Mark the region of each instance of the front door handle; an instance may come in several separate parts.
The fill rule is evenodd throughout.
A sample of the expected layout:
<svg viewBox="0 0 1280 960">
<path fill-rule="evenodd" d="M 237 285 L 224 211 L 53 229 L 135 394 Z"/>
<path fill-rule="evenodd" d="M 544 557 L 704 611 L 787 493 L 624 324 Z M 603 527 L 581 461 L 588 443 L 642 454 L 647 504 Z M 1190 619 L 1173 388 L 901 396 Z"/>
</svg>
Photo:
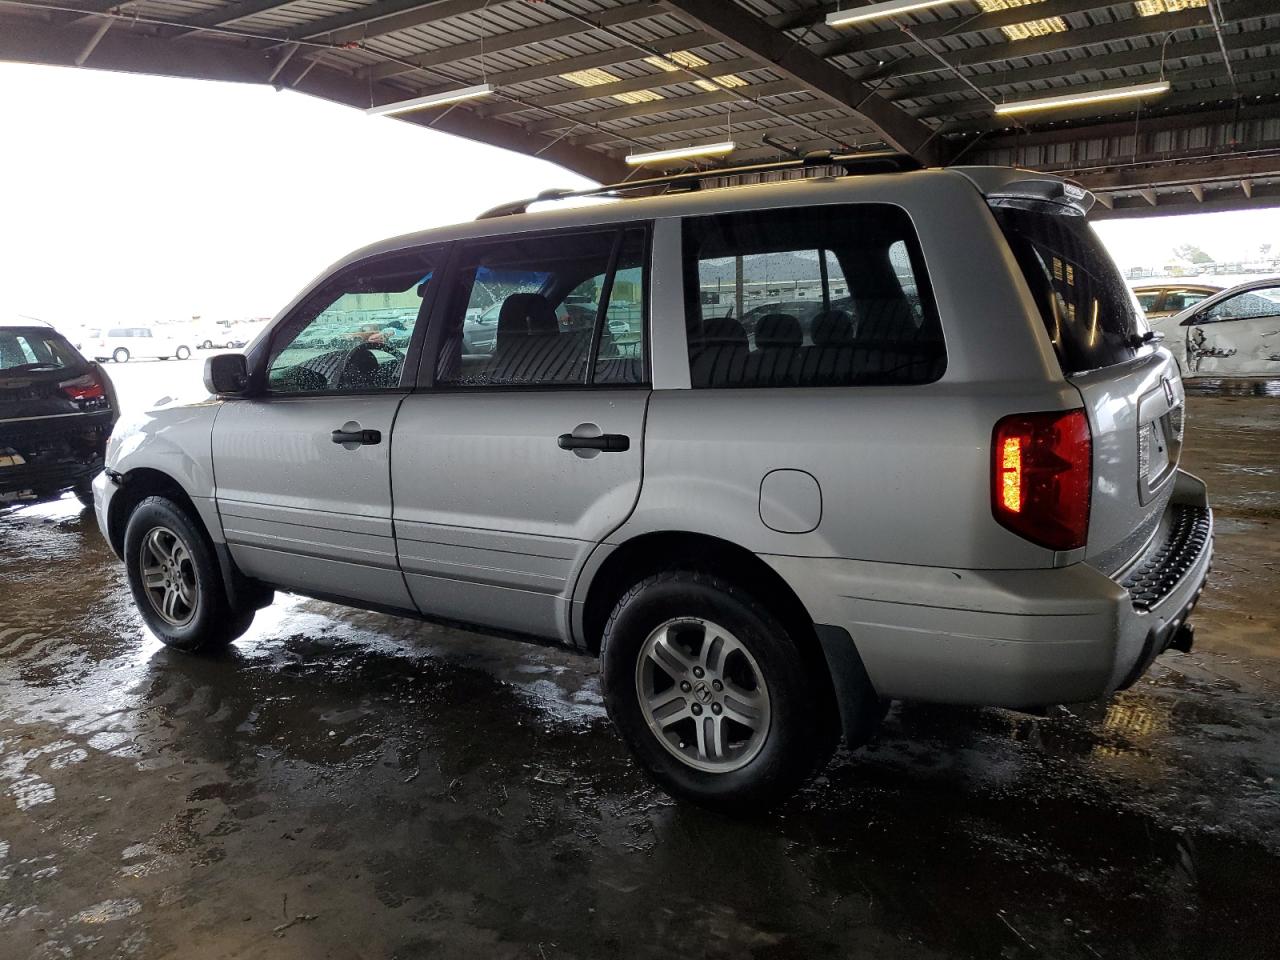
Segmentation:
<svg viewBox="0 0 1280 960">
<path fill-rule="evenodd" d="M 593 437 L 581 437 L 570 434 L 563 434 L 558 437 L 558 445 L 561 449 L 570 450 L 592 449 L 607 452 L 621 452 L 629 450 L 630 440 L 627 435 L 617 434 L 604 434 Z"/>
<path fill-rule="evenodd" d="M 333 430 L 331 434 L 332 443 L 347 445 L 376 445 L 381 443 L 381 431 L 374 429 L 360 429 L 357 425 L 354 429 L 347 425 L 342 428 Z"/>
</svg>

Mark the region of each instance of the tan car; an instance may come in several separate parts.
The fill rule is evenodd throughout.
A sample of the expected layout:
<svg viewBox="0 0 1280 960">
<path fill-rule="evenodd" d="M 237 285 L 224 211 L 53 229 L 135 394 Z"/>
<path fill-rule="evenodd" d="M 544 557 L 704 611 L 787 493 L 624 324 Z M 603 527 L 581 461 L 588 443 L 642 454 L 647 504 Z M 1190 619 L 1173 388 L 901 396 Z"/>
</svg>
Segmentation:
<svg viewBox="0 0 1280 960">
<path fill-rule="evenodd" d="M 1135 287 L 1133 291 L 1148 319 L 1160 318 L 1174 315 L 1221 291 L 1223 287 L 1203 284 L 1182 284 L 1162 283 Z"/>
</svg>

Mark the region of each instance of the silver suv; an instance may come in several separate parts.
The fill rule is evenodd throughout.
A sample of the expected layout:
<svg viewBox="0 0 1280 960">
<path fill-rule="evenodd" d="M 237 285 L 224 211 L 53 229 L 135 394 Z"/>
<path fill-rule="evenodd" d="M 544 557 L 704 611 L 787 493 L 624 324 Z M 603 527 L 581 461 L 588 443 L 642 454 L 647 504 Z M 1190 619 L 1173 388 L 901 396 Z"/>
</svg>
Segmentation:
<svg viewBox="0 0 1280 960">
<path fill-rule="evenodd" d="M 607 710 L 641 765 L 670 793 L 726 809 L 761 807 L 785 797 L 825 762 L 842 735 L 851 748 L 868 740 L 891 698 L 1025 708 L 1097 698 L 1134 682 L 1161 651 L 1190 646 L 1188 619 L 1209 569 L 1213 525 L 1202 482 L 1178 468 L 1185 396 L 1175 363 L 1146 328 L 1129 292 L 1084 219 L 1093 198 L 1071 182 L 1015 169 L 919 170 L 900 157 L 823 157 L 749 172 L 771 182 L 697 189 L 697 176 L 665 178 L 660 196 L 624 197 L 635 185 L 600 189 L 617 202 L 531 213 L 513 203 L 471 223 L 391 240 L 352 254 L 303 291 L 246 350 L 207 361 L 209 400 L 120 423 L 95 488 L 98 522 L 126 566 L 139 611 L 162 641 L 185 650 L 212 650 L 237 638 L 275 589 L 520 637 L 553 639 L 600 658 Z M 474 336 L 475 324 L 498 302 L 492 337 Z"/>
</svg>

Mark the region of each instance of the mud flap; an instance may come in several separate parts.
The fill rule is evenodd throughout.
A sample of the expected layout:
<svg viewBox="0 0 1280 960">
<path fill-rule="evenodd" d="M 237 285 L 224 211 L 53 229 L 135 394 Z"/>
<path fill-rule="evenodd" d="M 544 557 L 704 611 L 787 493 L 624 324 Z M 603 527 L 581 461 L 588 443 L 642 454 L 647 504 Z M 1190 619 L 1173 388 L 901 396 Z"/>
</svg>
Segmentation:
<svg viewBox="0 0 1280 960">
<path fill-rule="evenodd" d="M 847 746 L 852 750 L 869 740 L 880 722 L 884 712 L 853 640 L 848 631 L 841 627 L 816 623 L 814 628 L 820 642 L 836 696 L 843 734 Z"/>
</svg>

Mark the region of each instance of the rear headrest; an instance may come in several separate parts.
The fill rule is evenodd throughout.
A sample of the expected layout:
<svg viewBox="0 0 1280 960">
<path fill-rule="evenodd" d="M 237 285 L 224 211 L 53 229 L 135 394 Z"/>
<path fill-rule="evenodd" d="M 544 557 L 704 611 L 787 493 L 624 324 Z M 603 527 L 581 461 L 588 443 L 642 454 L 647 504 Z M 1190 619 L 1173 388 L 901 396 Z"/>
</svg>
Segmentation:
<svg viewBox="0 0 1280 960">
<path fill-rule="evenodd" d="M 803 341 L 803 334 L 799 320 L 795 316 L 782 313 L 771 313 L 761 317 L 756 328 L 755 340 L 757 347 L 764 349 L 773 348 L 799 348 Z"/>
<path fill-rule="evenodd" d="M 508 296 L 504 301 L 500 310 L 497 328 L 497 341 L 499 346 L 506 340 L 534 336 L 551 336 L 559 333 L 559 326 L 553 309 L 544 295 L 531 293 L 519 293 Z"/>
<path fill-rule="evenodd" d="M 812 340 L 816 346 L 850 346 L 854 340 L 854 331 L 852 318 L 848 312 L 837 310 L 819 312 L 814 318 L 812 326 Z"/>
<path fill-rule="evenodd" d="M 698 341 L 700 346 L 736 347 L 747 348 L 748 340 L 745 330 L 740 322 L 731 318 L 712 318 L 704 321 L 702 337 Z"/>
</svg>

